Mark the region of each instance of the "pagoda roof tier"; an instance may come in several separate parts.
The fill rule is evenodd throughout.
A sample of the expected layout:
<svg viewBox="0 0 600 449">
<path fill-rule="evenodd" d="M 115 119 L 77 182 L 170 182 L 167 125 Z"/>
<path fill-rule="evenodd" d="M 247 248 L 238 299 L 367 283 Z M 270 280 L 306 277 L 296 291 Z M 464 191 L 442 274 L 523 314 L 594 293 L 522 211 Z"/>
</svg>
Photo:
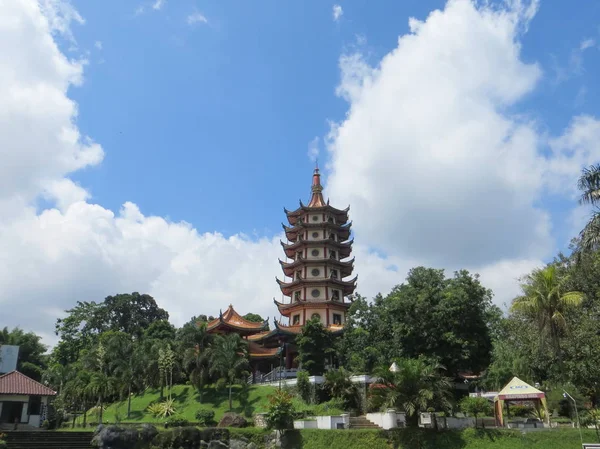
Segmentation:
<svg viewBox="0 0 600 449">
<path fill-rule="evenodd" d="M 268 327 L 268 320 L 266 320 L 261 323 L 253 322 L 245 319 L 235 311 L 231 304 L 224 313 L 220 312 L 219 317 L 207 323 L 207 331 L 211 333 L 225 333 L 233 331 L 241 335 L 251 335 L 266 330 Z"/>
<path fill-rule="evenodd" d="M 314 278 L 316 279 L 297 279 L 291 282 L 285 282 L 275 278 L 280 287 L 283 294 L 287 296 L 291 296 L 294 290 L 305 286 L 309 288 L 322 286 L 325 287 L 337 287 L 342 289 L 344 296 L 352 294 L 355 289 L 358 276 L 349 281 L 345 281 L 337 279 L 328 278 L 324 279 Z"/>
<path fill-rule="evenodd" d="M 346 302 L 329 300 L 320 302 L 298 301 L 286 304 L 273 300 L 281 315 L 288 317 L 294 312 L 308 308 L 313 309 L 338 309 L 344 311 L 350 308 L 352 303 L 350 302 Z"/>
<path fill-rule="evenodd" d="M 339 269 L 342 277 L 350 276 L 353 270 L 354 258 L 347 261 L 340 261 L 332 258 L 326 259 L 305 259 L 301 258 L 290 262 L 286 262 L 279 260 L 279 262 L 282 267 L 283 271 L 286 276 L 292 277 L 295 271 L 300 267 L 313 265 L 317 266 L 321 266 L 324 264 L 328 266 L 335 267 Z"/>
<path fill-rule="evenodd" d="M 282 224 L 284 230 L 286 234 L 287 239 L 291 241 L 296 241 L 298 234 L 304 232 L 305 230 L 318 229 L 325 229 L 336 232 L 341 239 L 346 240 L 350 237 L 350 229 L 353 222 L 349 222 L 344 224 L 338 224 L 326 222 L 316 223 L 306 223 L 298 220 L 295 225 L 291 227 Z"/>
<path fill-rule="evenodd" d="M 346 223 L 348 220 L 348 214 L 350 207 L 342 210 L 332 207 L 328 203 L 322 206 L 317 207 L 309 206 L 305 206 L 300 199 L 300 207 L 294 211 L 290 211 L 284 208 L 288 221 L 292 226 L 296 224 L 302 215 L 304 215 L 309 212 L 312 213 L 319 213 L 319 212 L 334 216 L 339 223 Z"/>
<path fill-rule="evenodd" d="M 278 357 L 280 355 L 281 347 L 268 348 L 260 346 L 259 344 L 253 341 L 248 341 L 248 351 L 250 359 L 269 359 Z"/>
<path fill-rule="evenodd" d="M 276 329 L 281 333 L 285 335 L 297 335 L 302 332 L 303 326 L 299 325 L 285 325 L 276 321 L 274 323 Z M 343 325 L 330 325 L 324 328 L 334 334 L 338 334 L 342 333 L 344 329 Z"/>
<path fill-rule="evenodd" d="M 332 239 L 323 239 L 321 240 L 301 240 L 291 243 L 286 243 L 281 240 L 281 244 L 287 257 L 293 259 L 297 250 L 306 247 L 312 248 L 325 246 L 325 247 L 334 249 L 339 252 L 341 260 L 342 259 L 350 256 L 353 240 L 349 240 L 344 242 L 338 242 Z"/>
</svg>

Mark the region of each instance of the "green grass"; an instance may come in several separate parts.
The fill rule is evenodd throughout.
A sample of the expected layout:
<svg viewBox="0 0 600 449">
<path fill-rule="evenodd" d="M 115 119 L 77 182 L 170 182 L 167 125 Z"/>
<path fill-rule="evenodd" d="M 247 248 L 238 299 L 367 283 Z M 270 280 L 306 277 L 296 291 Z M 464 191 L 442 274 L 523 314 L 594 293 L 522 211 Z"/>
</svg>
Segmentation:
<svg viewBox="0 0 600 449">
<path fill-rule="evenodd" d="M 196 422 L 195 414 L 200 409 L 212 409 L 215 413 L 215 419 L 218 423 L 224 413 L 229 412 L 228 393 L 227 389 L 206 388 L 201 402 L 197 391 L 194 387 L 187 385 L 175 385 L 172 390 L 172 396 L 175 402 L 177 415 L 191 422 Z M 147 408 L 151 403 L 159 400 L 160 390 L 147 390 L 143 394 L 132 397 L 130 418 L 127 418 L 127 401 L 118 402 L 108 405 L 102 418 L 105 423 L 125 422 L 130 423 L 161 423 L 166 420 L 155 418 L 147 412 Z M 232 411 L 251 418 L 254 413 L 267 411 L 268 397 L 277 389 L 267 386 L 253 386 L 247 387 L 245 393 L 240 386 L 233 386 L 233 403 Z M 97 415 L 88 415 L 88 422 L 98 422 Z M 83 418 L 79 417 L 77 423 L 81 424 Z"/>
</svg>

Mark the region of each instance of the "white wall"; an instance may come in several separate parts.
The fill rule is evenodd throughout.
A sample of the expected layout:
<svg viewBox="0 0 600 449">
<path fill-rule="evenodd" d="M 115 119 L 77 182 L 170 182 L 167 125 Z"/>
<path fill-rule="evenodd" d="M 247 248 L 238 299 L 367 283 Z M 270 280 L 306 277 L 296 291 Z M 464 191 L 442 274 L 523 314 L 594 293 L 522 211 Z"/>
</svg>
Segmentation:
<svg viewBox="0 0 600 449">
<path fill-rule="evenodd" d="M 310 419 L 304 420 L 300 420 L 294 421 L 294 429 L 306 429 L 310 428 L 327 429 L 338 429 L 338 424 L 342 426 L 347 429 L 349 426 L 350 419 L 348 414 L 344 414 L 337 416 L 318 416 Z"/>
<path fill-rule="evenodd" d="M 373 423 L 386 430 L 398 427 L 398 422 L 403 423 L 401 426 L 404 426 L 406 421 L 404 413 L 399 413 L 392 409 L 390 409 L 385 412 L 374 413 L 370 413 L 366 414 L 366 418 Z"/>
</svg>

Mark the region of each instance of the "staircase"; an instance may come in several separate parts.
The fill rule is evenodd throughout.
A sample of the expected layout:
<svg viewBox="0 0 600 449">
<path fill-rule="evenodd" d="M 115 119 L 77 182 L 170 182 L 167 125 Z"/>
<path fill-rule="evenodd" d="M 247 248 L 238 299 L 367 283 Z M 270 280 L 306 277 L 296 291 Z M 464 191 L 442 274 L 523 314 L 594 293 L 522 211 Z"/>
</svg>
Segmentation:
<svg viewBox="0 0 600 449">
<path fill-rule="evenodd" d="M 381 427 L 370 421 L 363 415 L 364 416 L 350 417 L 350 429 L 381 429 Z"/>
<path fill-rule="evenodd" d="M 6 433 L 7 449 L 91 449 L 91 441 L 93 434 L 92 432 L 65 432 L 43 431 L 11 431 Z"/>
</svg>

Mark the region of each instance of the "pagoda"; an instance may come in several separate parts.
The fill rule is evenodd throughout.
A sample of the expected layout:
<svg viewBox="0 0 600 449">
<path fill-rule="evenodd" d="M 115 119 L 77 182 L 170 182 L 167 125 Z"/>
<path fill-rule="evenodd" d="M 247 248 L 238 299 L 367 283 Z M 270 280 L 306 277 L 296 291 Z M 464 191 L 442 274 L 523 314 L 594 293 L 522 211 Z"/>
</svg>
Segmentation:
<svg viewBox="0 0 600 449">
<path fill-rule="evenodd" d="M 312 175 L 311 198 L 306 206 L 300 200 L 300 207 L 293 211 L 284 210 L 288 223 L 283 225 L 287 241 L 281 243 L 286 259 L 279 261 L 286 280 L 276 279 L 283 295 L 288 299 L 281 302 L 274 300 L 280 314 L 287 322 L 275 320 L 273 329 L 269 330 L 267 322 L 255 323 L 245 320 L 231 306 L 216 319 L 207 324 L 207 330 L 212 333 L 238 333 L 248 341 L 250 358 L 254 375 L 258 372 L 265 373 L 284 362 L 286 369 L 294 368 L 296 355 L 295 338 L 309 320 L 318 320 L 326 329 L 334 334 L 342 333 L 351 302 L 350 298 L 356 287 L 357 277 L 347 279 L 352 275 L 354 259 L 350 259 L 353 241 L 351 237 L 351 224 L 348 220 L 348 208 L 341 210 L 333 207 L 324 199 L 318 166 Z"/>
</svg>

